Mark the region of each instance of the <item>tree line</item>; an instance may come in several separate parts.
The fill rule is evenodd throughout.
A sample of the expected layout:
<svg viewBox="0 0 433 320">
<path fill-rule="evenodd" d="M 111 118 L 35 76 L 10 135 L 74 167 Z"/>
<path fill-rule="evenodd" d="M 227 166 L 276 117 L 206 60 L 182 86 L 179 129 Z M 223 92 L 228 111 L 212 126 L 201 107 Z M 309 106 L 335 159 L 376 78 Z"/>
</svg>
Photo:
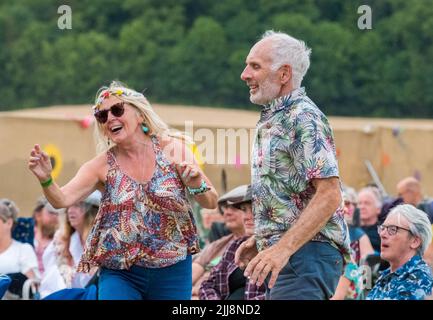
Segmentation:
<svg viewBox="0 0 433 320">
<path fill-rule="evenodd" d="M 235 0 L 2 0 L 0 6 L 0 110 L 7 110 L 59 104 L 72 104 L 91 103 L 98 88 L 114 79 L 120 80 L 132 87 L 145 93 L 151 102 L 215 106 L 233 108 L 257 108 L 249 102 L 248 89 L 240 78 L 250 48 L 265 30 L 283 31 L 306 42 L 312 49 L 310 69 L 303 82 L 308 94 L 325 113 L 332 115 L 391 117 L 433 117 L 433 4 L 426 0 Z M 372 12 L 372 30 L 360 30 L 357 23 L 359 18 L 358 7 L 363 4 L 370 5 Z M 69 5 L 72 11 L 72 30 L 60 30 L 57 25 L 60 14 L 56 11 L 60 5 Z"/>
</svg>

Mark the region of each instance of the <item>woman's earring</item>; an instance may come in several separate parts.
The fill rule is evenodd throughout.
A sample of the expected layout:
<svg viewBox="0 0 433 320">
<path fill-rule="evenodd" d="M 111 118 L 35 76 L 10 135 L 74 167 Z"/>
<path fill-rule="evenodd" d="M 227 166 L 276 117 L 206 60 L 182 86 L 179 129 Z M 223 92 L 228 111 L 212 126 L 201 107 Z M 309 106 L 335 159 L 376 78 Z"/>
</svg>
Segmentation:
<svg viewBox="0 0 433 320">
<path fill-rule="evenodd" d="M 107 141 L 107 145 L 110 146 L 110 139 L 108 137 Z"/>
<path fill-rule="evenodd" d="M 142 130 L 146 135 L 149 131 L 149 129 L 144 123 L 140 126 L 142 127 Z"/>
</svg>

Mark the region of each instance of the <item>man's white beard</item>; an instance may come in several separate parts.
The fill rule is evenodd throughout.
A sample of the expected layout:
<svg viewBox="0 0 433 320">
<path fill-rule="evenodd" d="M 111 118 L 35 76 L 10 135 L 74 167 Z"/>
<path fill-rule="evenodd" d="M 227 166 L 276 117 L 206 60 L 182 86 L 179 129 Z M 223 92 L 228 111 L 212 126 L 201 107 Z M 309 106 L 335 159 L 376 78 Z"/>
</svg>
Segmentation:
<svg viewBox="0 0 433 320">
<path fill-rule="evenodd" d="M 262 105 L 264 105 L 270 102 L 276 98 L 277 98 L 279 93 L 280 93 L 280 86 L 277 84 L 273 84 L 269 78 L 267 80 L 260 84 L 259 85 L 258 91 L 254 94 L 250 94 L 250 101 L 255 104 Z"/>
</svg>

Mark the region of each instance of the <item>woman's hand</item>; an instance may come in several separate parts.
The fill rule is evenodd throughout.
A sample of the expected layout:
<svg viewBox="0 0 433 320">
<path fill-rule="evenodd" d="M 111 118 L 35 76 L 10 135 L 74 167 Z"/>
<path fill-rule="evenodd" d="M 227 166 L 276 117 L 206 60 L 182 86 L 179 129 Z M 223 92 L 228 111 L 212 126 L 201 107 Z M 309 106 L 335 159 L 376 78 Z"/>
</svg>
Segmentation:
<svg viewBox="0 0 433 320">
<path fill-rule="evenodd" d="M 184 162 L 180 163 L 182 164 L 176 164 L 176 168 L 178 173 L 181 178 L 181 179 L 185 186 L 192 188 L 199 188 L 201 185 L 203 178 L 199 169 L 196 164 L 188 164 Z"/>
<path fill-rule="evenodd" d="M 52 171 L 52 167 L 50 159 L 48 155 L 44 152 L 43 152 L 38 144 L 36 144 L 30 153 L 30 157 L 28 163 L 28 167 L 38 179 L 42 182 L 47 181 L 50 177 Z"/>
</svg>

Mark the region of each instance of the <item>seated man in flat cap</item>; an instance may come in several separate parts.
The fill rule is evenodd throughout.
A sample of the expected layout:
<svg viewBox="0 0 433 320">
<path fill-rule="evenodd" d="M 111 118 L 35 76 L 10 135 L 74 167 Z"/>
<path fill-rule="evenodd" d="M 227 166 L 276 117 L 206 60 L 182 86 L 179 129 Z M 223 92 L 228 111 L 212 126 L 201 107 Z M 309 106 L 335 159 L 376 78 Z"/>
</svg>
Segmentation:
<svg viewBox="0 0 433 320">
<path fill-rule="evenodd" d="M 198 299 L 198 289 L 200 288 L 200 284 L 208 277 L 210 271 L 220 260 L 226 248 L 232 240 L 243 237 L 245 233 L 243 221 L 243 211 L 231 203 L 237 203 L 245 197 L 248 185 L 241 185 L 228 192 L 219 198 L 218 202 L 218 206 L 223 216 L 226 227 L 231 231 L 231 233 L 209 244 L 198 254 L 193 257 L 192 270 L 192 281 L 193 285 L 192 294 L 192 299 Z"/>
<path fill-rule="evenodd" d="M 246 195 L 242 200 L 235 202 L 230 202 L 230 204 L 242 210 L 245 232 L 244 236 L 230 242 L 219 263 L 212 269 L 208 278 L 202 282 L 199 292 L 200 300 L 264 300 L 266 289 L 264 283 L 259 286 L 254 283 L 250 282 L 244 275 L 242 270 L 235 264 L 235 253 L 238 247 L 251 236 L 254 234 L 254 219 L 252 211 L 252 194 L 251 189 L 249 186 Z"/>
</svg>

